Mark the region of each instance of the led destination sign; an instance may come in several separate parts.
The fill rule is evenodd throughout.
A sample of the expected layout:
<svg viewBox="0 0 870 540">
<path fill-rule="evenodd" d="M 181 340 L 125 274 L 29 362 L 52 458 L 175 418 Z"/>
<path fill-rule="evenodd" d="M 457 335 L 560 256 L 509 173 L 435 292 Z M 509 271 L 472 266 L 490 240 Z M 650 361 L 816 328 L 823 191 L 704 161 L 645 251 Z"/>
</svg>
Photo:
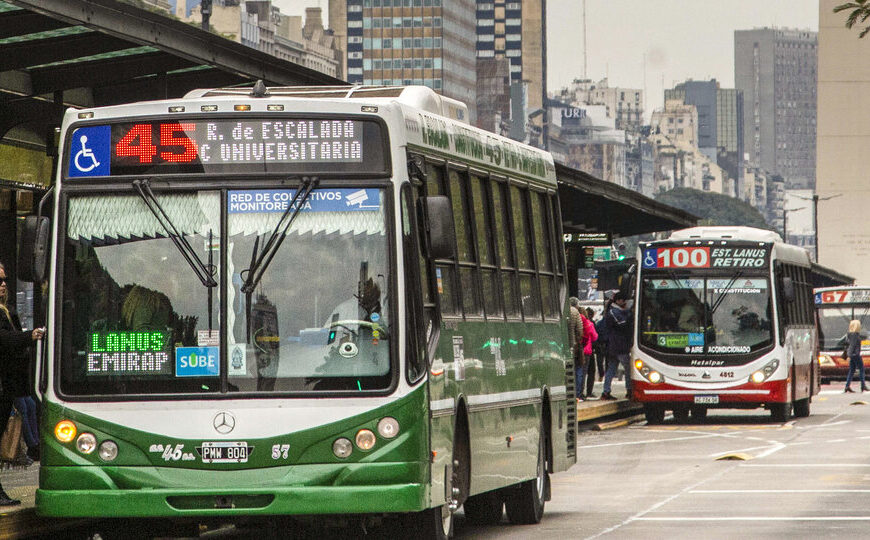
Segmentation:
<svg viewBox="0 0 870 540">
<path fill-rule="evenodd" d="M 642 268 L 762 268 L 766 266 L 769 258 L 769 247 L 725 247 L 687 246 L 679 247 L 647 248 L 642 250 Z"/>
<path fill-rule="evenodd" d="M 86 375 L 114 376 L 123 375 L 173 375 L 173 364 L 170 360 L 169 333 L 154 331 L 135 332 L 131 331 L 120 331 L 118 332 L 95 332 L 89 334 L 86 367 Z"/>
<path fill-rule="evenodd" d="M 369 166 L 377 165 L 383 171 L 383 151 L 379 126 L 373 122 L 345 119 L 296 119 L 280 118 L 245 120 L 223 118 L 210 120 L 148 121 L 79 127 L 69 137 L 67 153 L 67 176 L 75 178 L 135 174 L 146 172 L 178 173 L 249 170 L 285 170 L 301 166 L 320 166 L 313 170 L 371 170 Z"/>
</svg>

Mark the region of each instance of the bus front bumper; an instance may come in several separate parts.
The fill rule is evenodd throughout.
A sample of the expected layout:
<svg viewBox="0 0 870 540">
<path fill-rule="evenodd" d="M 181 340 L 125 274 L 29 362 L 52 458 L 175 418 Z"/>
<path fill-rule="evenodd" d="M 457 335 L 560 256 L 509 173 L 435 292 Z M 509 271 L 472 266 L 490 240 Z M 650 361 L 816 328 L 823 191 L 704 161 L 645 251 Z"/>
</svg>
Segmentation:
<svg viewBox="0 0 870 540">
<path fill-rule="evenodd" d="M 315 465 L 232 471 L 213 471 L 156 467 L 42 467 L 40 471 L 40 487 L 36 493 L 37 514 L 50 517 L 184 517 L 189 516 L 375 514 L 419 511 L 427 507 L 429 499 L 429 485 L 422 481 L 409 481 L 409 477 L 420 476 L 426 464 L 410 463 L 394 463 L 362 468 Z M 311 475 L 308 482 L 298 482 L 298 469 L 307 469 Z M 282 481 L 278 481 L 282 472 L 274 469 L 286 469 Z"/>
<path fill-rule="evenodd" d="M 786 402 L 788 398 L 788 380 L 769 381 L 761 383 L 747 383 L 731 387 L 711 389 L 678 387 L 667 383 L 653 384 L 644 381 L 632 380 L 632 392 L 634 400 L 639 402 L 670 403 L 697 403 L 715 407 L 717 405 L 746 405 L 776 402 Z"/>
</svg>

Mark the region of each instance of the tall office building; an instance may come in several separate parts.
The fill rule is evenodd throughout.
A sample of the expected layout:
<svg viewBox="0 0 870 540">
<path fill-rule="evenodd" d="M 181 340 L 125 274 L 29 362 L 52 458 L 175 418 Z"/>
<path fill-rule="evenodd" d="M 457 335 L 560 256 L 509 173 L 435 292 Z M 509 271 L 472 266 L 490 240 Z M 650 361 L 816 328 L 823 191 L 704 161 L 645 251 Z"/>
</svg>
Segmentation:
<svg viewBox="0 0 870 540">
<path fill-rule="evenodd" d="M 781 175 L 785 180 L 787 188 L 814 188 L 816 176 L 817 57 L 818 43 L 817 33 L 806 30 L 763 28 L 735 32 L 735 85 L 744 94 L 744 150 L 748 155 L 751 164 L 772 173 Z"/>
<path fill-rule="evenodd" d="M 384 85 L 425 85 L 446 96 L 457 99 L 467 104 L 473 121 L 476 95 L 475 32 L 475 0 L 329 0 L 330 25 L 338 38 L 347 40 L 346 73 L 348 82 L 359 84 Z"/>
<path fill-rule="evenodd" d="M 833 14 L 833 7 L 842 4 L 841 0 L 819 0 L 818 93 L 818 146 L 817 163 L 818 259 L 821 264 L 856 278 L 858 284 L 870 283 L 870 230 L 865 225 L 864 217 L 870 204 L 870 188 L 867 170 L 867 149 L 870 145 L 870 117 L 862 113 L 870 108 L 870 37 L 858 38 L 860 24 L 851 30 L 845 28 L 844 23 L 848 13 Z"/>
<path fill-rule="evenodd" d="M 743 96 L 741 90 L 720 88 L 716 79 L 708 81 L 686 81 L 664 91 L 665 100 L 678 100 L 697 109 L 698 148 L 728 174 L 735 182 L 737 191 L 735 195 L 741 198 L 745 198 L 742 180 L 743 170 L 743 143 L 742 139 L 743 125 Z"/>
<path fill-rule="evenodd" d="M 513 122 L 541 127 L 543 118 L 539 113 L 543 111 L 545 90 L 544 39 L 544 18 L 545 0 L 476 0 L 476 50 L 478 77 L 490 77 L 499 65 L 492 59 L 507 59 L 509 66 L 509 85 L 514 86 L 524 85 L 527 98 L 527 109 L 523 111 L 525 118 L 513 118 Z M 509 111 L 502 96 L 478 95 L 479 107 L 486 108 L 493 98 L 501 103 L 500 110 L 492 113 L 503 115 Z M 530 120 L 526 117 L 530 114 L 534 117 Z"/>
</svg>

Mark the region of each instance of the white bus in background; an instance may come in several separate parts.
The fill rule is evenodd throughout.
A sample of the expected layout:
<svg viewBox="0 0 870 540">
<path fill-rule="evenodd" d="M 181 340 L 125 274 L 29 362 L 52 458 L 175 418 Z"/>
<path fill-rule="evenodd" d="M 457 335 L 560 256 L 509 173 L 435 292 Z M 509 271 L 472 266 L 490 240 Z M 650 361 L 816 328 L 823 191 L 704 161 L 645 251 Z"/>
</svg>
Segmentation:
<svg viewBox="0 0 870 540">
<path fill-rule="evenodd" d="M 642 403 L 649 423 L 660 423 L 669 409 L 679 423 L 690 417 L 703 418 L 709 408 L 767 408 L 776 421 L 784 421 L 791 416 L 809 416 L 812 396 L 818 392 L 819 384 L 811 277 L 811 261 L 807 250 L 784 243 L 775 232 L 745 227 L 697 227 L 674 232 L 669 239 L 639 245 L 635 342 L 632 357 L 633 399 Z"/>
</svg>

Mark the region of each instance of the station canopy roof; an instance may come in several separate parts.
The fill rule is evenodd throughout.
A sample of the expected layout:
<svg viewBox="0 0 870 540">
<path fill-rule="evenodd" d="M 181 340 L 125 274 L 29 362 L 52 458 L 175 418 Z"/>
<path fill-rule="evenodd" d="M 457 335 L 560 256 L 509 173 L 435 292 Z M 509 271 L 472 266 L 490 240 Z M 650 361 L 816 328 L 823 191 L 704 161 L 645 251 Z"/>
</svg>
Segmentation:
<svg viewBox="0 0 870 540">
<path fill-rule="evenodd" d="M 269 85 L 320 85 L 347 84 L 338 79 L 246 46 L 159 13 L 117 0 L 2 0 L 0 4 L 0 111 L 0 139 L 14 128 L 23 127 L 25 132 L 16 137 L 35 137 L 37 145 L 49 138 L 49 131 L 59 124 L 66 107 L 93 107 L 145 100 L 181 97 L 191 89 L 220 87 L 248 83 L 261 79 Z"/>
<path fill-rule="evenodd" d="M 622 237 L 661 231 L 675 230 L 696 226 L 698 218 L 690 213 L 654 200 L 637 192 L 597 178 L 589 174 L 556 162 L 556 172 L 561 203 L 563 229 L 565 233 L 582 232 L 609 232 L 616 236 Z"/>
</svg>

